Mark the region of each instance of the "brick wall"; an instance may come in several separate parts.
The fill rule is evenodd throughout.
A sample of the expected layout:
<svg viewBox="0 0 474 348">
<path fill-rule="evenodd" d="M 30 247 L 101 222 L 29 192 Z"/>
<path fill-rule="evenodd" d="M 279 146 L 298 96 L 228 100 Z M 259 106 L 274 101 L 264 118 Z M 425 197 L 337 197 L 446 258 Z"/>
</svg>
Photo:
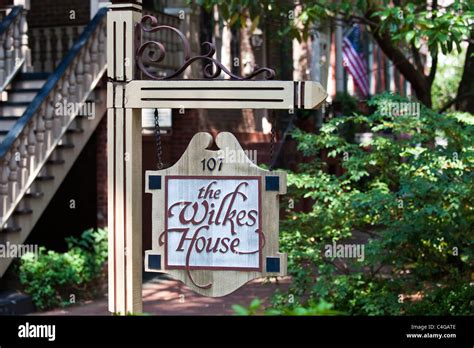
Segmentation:
<svg viewBox="0 0 474 348">
<path fill-rule="evenodd" d="M 90 18 L 90 0 L 31 0 L 30 5 L 30 9 L 28 15 L 28 23 L 29 27 L 34 27 L 72 25 L 77 25 L 86 24 Z M 0 7 L 13 6 L 13 0 L 0 0 Z M 74 15 L 75 19 L 71 19 L 71 11 L 74 11 Z"/>
<path fill-rule="evenodd" d="M 31 8 L 28 14 L 28 24 L 30 28 L 41 27 L 75 25 L 84 25 L 88 23 L 90 19 L 90 1 L 86 0 L 37 0 L 35 1 L 31 1 Z"/>
</svg>

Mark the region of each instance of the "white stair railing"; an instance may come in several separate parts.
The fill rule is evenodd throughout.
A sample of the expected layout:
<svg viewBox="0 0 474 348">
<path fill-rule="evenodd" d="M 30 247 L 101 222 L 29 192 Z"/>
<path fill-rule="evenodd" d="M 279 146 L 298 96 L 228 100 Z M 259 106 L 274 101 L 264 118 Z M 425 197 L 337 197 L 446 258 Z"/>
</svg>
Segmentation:
<svg viewBox="0 0 474 348">
<path fill-rule="evenodd" d="M 18 71 L 23 67 L 24 72 L 31 70 L 31 53 L 28 44 L 28 39 L 27 10 L 22 6 L 15 6 L 10 9 L 8 13 L 0 23 L 0 92 L 4 90 Z"/>
<path fill-rule="evenodd" d="M 56 69 L 50 76 L 41 90 L 28 107 L 24 114 L 14 125 L 0 145 L 0 228 L 8 228 L 9 220 L 23 197 L 44 167 L 48 159 L 64 136 L 77 114 L 65 112 L 57 112 L 58 103 L 74 103 L 69 105 L 84 105 L 89 94 L 93 91 L 106 69 L 106 9 L 102 8 L 88 25 Z"/>
<path fill-rule="evenodd" d="M 83 25 L 79 25 L 75 26 L 47 27 L 30 28 L 30 44 L 32 52 L 32 59 L 33 71 L 38 72 L 52 72 L 57 65 L 61 62 L 61 60 L 67 53 L 72 46 L 75 40 L 86 26 Z"/>
</svg>

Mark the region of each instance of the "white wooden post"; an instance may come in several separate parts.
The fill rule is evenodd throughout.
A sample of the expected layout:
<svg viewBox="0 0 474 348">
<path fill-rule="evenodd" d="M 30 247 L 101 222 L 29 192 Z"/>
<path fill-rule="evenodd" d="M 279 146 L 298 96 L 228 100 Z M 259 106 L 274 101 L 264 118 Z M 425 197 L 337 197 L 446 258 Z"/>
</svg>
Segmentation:
<svg viewBox="0 0 474 348">
<path fill-rule="evenodd" d="M 108 83 L 108 211 L 109 247 L 109 311 L 122 314 L 142 312 L 142 214 L 141 109 L 125 108 L 124 91 L 126 82 L 132 80 L 135 72 L 134 59 L 134 26 L 141 18 L 141 0 L 128 3 L 114 1 L 108 13 L 107 24 L 107 55 L 108 77 L 112 81 Z"/>
<path fill-rule="evenodd" d="M 24 7 L 24 9 L 29 10 L 30 10 L 30 2 L 32 1 L 28 0 L 14 0 L 14 2 L 13 2 L 15 6 L 16 6 L 20 5 Z"/>
</svg>

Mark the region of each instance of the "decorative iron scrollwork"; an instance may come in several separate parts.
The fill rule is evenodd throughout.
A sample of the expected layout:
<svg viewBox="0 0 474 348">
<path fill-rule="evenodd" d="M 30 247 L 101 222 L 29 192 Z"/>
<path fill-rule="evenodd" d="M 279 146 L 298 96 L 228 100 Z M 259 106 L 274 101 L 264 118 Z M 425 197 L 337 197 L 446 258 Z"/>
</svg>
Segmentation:
<svg viewBox="0 0 474 348">
<path fill-rule="evenodd" d="M 182 74 L 190 65 L 197 61 L 207 62 L 203 67 L 203 76 L 207 79 L 215 79 L 219 77 L 222 72 L 229 76 L 232 80 L 250 80 L 262 74 L 264 79 L 269 80 L 274 79 L 275 75 L 275 70 L 268 68 L 256 68 L 252 73 L 247 76 L 238 76 L 230 71 L 220 62 L 213 58 L 216 51 L 215 45 L 209 42 L 205 42 L 201 45 L 208 50 L 205 54 L 191 57 L 191 51 L 189 42 L 184 34 L 179 30 L 173 27 L 165 25 L 158 25 L 158 20 L 154 17 L 146 14 L 137 25 L 135 30 L 151 33 L 163 30 L 170 30 L 177 34 L 183 44 L 184 61 L 182 65 L 170 75 L 166 76 L 158 76 L 154 74 L 145 66 L 145 62 L 149 64 L 157 64 L 165 59 L 166 53 L 166 48 L 161 42 L 155 41 L 147 41 L 140 45 L 136 52 L 136 62 L 139 70 L 149 78 L 155 80 L 167 80 L 175 78 Z M 148 50 L 148 54 L 144 54 Z"/>
</svg>

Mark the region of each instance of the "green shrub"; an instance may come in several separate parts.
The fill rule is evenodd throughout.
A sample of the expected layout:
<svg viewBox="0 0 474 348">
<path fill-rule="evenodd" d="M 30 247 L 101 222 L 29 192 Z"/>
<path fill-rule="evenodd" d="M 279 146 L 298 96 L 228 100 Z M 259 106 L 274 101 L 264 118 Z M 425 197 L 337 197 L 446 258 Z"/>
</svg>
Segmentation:
<svg viewBox="0 0 474 348">
<path fill-rule="evenodd" d="M 410 102 L 403 97 L 384 94 L 370 100 L 368 105 L 376 111 L 370 116 L 355 114 L 331 119 L 323 125 L 319 135 L 296 130 L 292 135 L 298 142 L 298 149 L 311 160 L 301 165 L 300 172 L 288 175 L 289 191 L 287 199 L 313 201 L 311 211 L 299 212 L 287 209 L 287 218 L 281 225 L 281 248 L 289 254 L 289 269 L 294 281 L 289 293 L 305 300 L 303 306 L 324 299 L 334 305 L 336 309 L 349 314 L 379 315 L 414 314 L 465 314 L 473 312 L 474 287 L 470 285 L 474 271 L 473 265 L 474 255 L 474 116 L 466 113 L 439 114 L 421 105 L 420 114 L 395 114 L 386 112 L 388 103 Z M 354 237 L 354 233 L 368 236 L 368 242 L 365 246 L 365 260 L 361 262 L 343 259 L 345 265 L 323 256 L 324 245 Z M 360 144 L 342 135 L 347 124 L 354 124 L 373 133 L 373 138 L 366 143 Z M 328 155 L 339 159 L 344 171 L 341 176 L 329 175 L 319 157 L 320 150 L 326 150 Z M 276 296 L 274 308 L 291 308 L 283 296 Z"/>
<path fill-rule="evenodd" d="M 72 238 L 67 239 L 68 251 L 64 253 L 55 252 L 41 247 L 37 256 L 31 253 L 22 257 L 19 269 L 19 279 L 27 294 L 31 295 L 37 309 L 42 310 L 59 306 L 66 306 L 78 300 L 91 298 L 97 296 L 100 292 L 105 273 L 104 267 L 107 256 L 107 234 L 105 230 L 88 230 L 83 233 L 80 239 Z"/>
<path fill-rule="evenodd" d="M 290 307 L 270 308 L 265 309 L 261 300 L 257 298 L 254 298 L 248 307 L 240 305 L 233 305 L 232 307 L 236 315 L 246 316 L 253 315 L 267 315 L 278 316 L 282 315 L 305 316 L 328 315 L 342 314 L 333 310 L 333 305 L 321 299 L 318 304 L 310 300 L 305 306 L 299 305 L 295 305 Z"/>
</svg>

